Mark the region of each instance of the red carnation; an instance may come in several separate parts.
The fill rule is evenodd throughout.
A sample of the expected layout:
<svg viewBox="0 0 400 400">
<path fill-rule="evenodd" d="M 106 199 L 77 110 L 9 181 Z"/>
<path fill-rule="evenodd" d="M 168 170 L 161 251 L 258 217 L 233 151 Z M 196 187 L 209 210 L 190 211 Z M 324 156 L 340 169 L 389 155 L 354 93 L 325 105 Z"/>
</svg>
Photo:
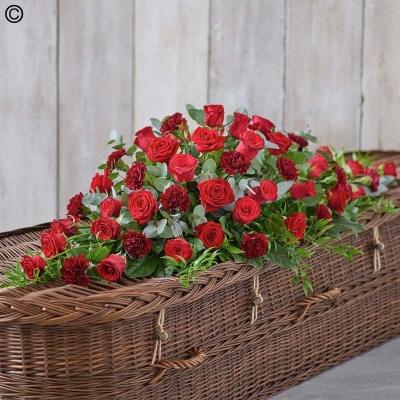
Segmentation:
<svg viewBox="0 0 400 400">
<path fill-rule="evenodd" d="M 298 239 L 303 239 L 306 227 L 306 215 L 300 212 L 298 212 L 291 215 L 284 220 L 285 225 L 287 229 L 292 235 Z"/>
<path fill-rule="evenodd" d="M 205 212 L 211 212 L 216 211 L 220 208 L 233 202 L 234 200 L 234 193 L 229 183 L 221 178 L 217 178 L 204 181 L 198 184 L 198 188 L 200 192 L 200 197 L 201 203 L 205 208 Z"/>
<path fill-rule="evenodd" d="M 205 125 L 212 127 L 217 127 L 223 125 L 224 115 L 224 107 L 221 105 L 204 105 L 203 109 L 205 113 L 205 119 L 204 121 Z"/>
<path fill-rule="evenodd" d="M 217 130 L 199 127 L 191 134 L 191 139 L 196 146 L 196 151 L 203 153 L 223 149 L 226 137 L 219 134 Z"/>
<path fill-rule="evenodd" d="M 114 282 L 118 281 L 121 277 L 123 272 L 126 268 L 125 259 L 117 254 L 110 254 L 105 259 L 101 260 L 97 268 L 97 271 L 100 277 L 101 278 L 110 282 Z"/>
<path fill-rule="evenodd" d="M 333 154 L 329 146 L 322 145 L 318 147 L 318 150 L 322 151 L 326 153 L 332 158 L 333 158 Z"/>
<path fill-rule="evenodd" d="M 308 181 L 306 182 L 296 183 L 290 188 L 290 192 L 291 196 L 294 200 L 297 200 L 302 199 L 306 197 L 314 197 L 316 193 L 315 186 L 313 181 Z"/>
<path fill-rule="evenodd" d="M 189 154 L 175 154 L 170 160 L 168 166 L 168 172 L 173 175 L 175 180 L 179 182 L 189 182 L 193 179 L 195 174 L 195 170 L 199 162 L 196 158 Z"/>
<path fill-rule="evenodd" d="M 237 139 L 241 139 L 241 134 L 246 131 L 247 131 L 250 120 L 250 118 L 246 115 L 239 113 L 234 112 L 234 119 L 230 125 L 229 128 L 229 134 L 230 134 Z"/>
<path fill-rule="evenodd" d="M 156 138 L 153 131 L 151 126 L 148 126 L 136 132 L 135 137 L 134 144 L 136 144 L 141 150 L 146 151 L 149 147 L 152 141 L 152 140 Z"/>
<path fill-rule="evenodd" d="M 102 217 L 117 217 L 121 214 L 120 213 L 122 206 L 122 201 L 119 199 L 112 197 L 106 197 L 100 204 L 100 213 Z"/>
<path fill-rule="evenodd" d="M 143 187 L 143 183 L 145 178 L 145 173 L 147 169 L 144 163 L 142 162 L 134 162 L 127 172 L 125 177 L 124 180 L 125 186 L 132 190 L 139 190 Z"/>
<path fill-rule="evenodd" d="M 323 155 L 318 153 L 316 153 L 314 157 L 307 161 L 311 166 L 310 171 L 309 169 L 308 175 L 313 179 L 318 178 L 323 172 L 328 170 L 329 166 L 327 161 Z"/>
<path fill-rule="evenodd" d="M 190 201 L 187 189 L 175 184 L 167 188 L 164 193 L 160 194 L 160 201 L 165 211 L 181 210 L 179 211 L 185 212 L 189 210 L 190 205 Z"/>
<path fill-rule="evenodd" d="M 94 174 L 96 175 L 92 178 L 91 184 L 89 190 L 93 191 L 94 193 L 98 189 L 100 193 L 109 193 L 111 190 L 112 185 L 113 187 L 113 182 L 112 180 L 108 178 L 109 173 L 108 169 L 104 170 L 103 176 L 98 173 Z"/>
<path fill-rule="evenodd" d="M 322 204 L 321 204 L 317 206 L 316 217 L 318 220 L 324 219 L 328 220 L 332 220 L 332 215 L 329 209 L 329 208 Z M 332 222 L 333 221 L 329 222 L 332 223 Z"/>
<path fill-rule="evenodd" d="M 328 207 L 333 210 L 337 211 L 338 215 L 341 216 L 342 212 L 343 212 L 346 205 L 347 199 L 347 195 L 346 186 L 341 184 L 337 184 L 331 189 L 326 192 L 328 200 Z"/>
<path fill-rule="evenodd" d="M 150 221 L 150 219 L 154 217 L 158 210 L 158 204 L 153 195 L 150 191 L 144 190 L 140 190 L 130 194 L 129 197 L 128 208 L 131 213 L 132 218 L 138 221 L 139 224 L 145 224 Z"/>
<path fill-rule="evenodd" d="M 83 193 L 80 192 L 72 197 L 69 201 L 69 203 L 67 207 L 67 215 L 69 215 L 75 218 L 75 219 L 79 219 L 79 217 L 85 215 L 83 214 L 82 205 Z"/>
<path fill-rule="evenodd" d="M 260 193 L 265 200 L 271 202 L 276 201 L 276 200 L 278 196 L 278 189 L 277 185 L 274 181 L 270 180 L 262 180 L 264 181 L 260 181 Z"/>
<path fill-rule="evenodd" d="M 280 149 L 275 149 L 269 148 L 268 150 L 271 154 L 276 155 L 280 155 L 286 153 L 292 144 L 292 142 L 287 136 L 280 132 L 274 132 L 272 133 L 266 133 L 267 138 L 270 142 L 278 145 Z"/>
<path fill-rule="evenodd" d="M 225 171 L 229 175 L 233 175 L 237 173 L 242 174 L 246 173 L 250 166 L 250 162 L 245 155 L 237 151 L 227 151 L 222 154 L 220 161 L 220 165 L 221 169 Z"/>
<path fill-rule="evenodd" d="M 89 266 L 89 261 L 81 254 L 70 258 L 65 259 L 62 265 L 61 272 L 62 279 L 68 284 L 73 284 L 81 286 L 87 286 L 89 282 L 89 278 L 86 272 Z"/>
<path fill-rule="evenodd" d="M 171 133 L 175 131 L 178 126 L 182 123 L 182 114 L 177 112 L 178 113 L 175 113 L 164 121 L 161 126 L 160 131 L 163 135 L 166 135 Z"/>
<path fill-rule="evenodd" d="M 291 140 L 291 141 L 299 146 L 298 150 L 302 152 L 303 148 L 307 147 L 309 143 L 308 142 L 306 139 L 300 136 L 293 133 L 289 133 L 288 136 Z"/>
<path fill-rule="evenodd" d="M 24 272 L 28 279 L 34 279 L 36 271 L 39 271 L 38 276 L 42 275 L 46 266 L 46 264 L 45 260 L 41 257 L 37 255 L 36 256 L 32 256 L 24 255 L 20 263 Z"/>
<path fill-rule="evenodd" d="M 252 120 L 252 128 L 253 130 L 257 130 L 261 132 L 265 135 L 268 133 L 270 133 L 274 130 L 275 126 L 272 122 L 267 119 L 261 117 L 257 115 L 253 115 Z"/>
<path fill-rule="evenodd" d="M 50 232 L 45 232 L 40 235 L 41 248 L 45 257 L 48 258 L 52 257 L 62 252 L 66 249 L 67 245 L 67 240 L 62 234 Z"/>
<path fill-rule="evenodd" d="M 103 240 L 111 240 L 118 239 L 120 235 L 121 231 L 121 227 L 118 222 L 110 218 L 100 217 L 92 222 L 90 231 L 93 235 L 98 237 L 98 239 Z"/>
<path fill-rule="evenodd" d="M 107 168 L 109 168 L 110 170 L 115 169 L 119 161 L 122 157 L 126 155 L 126 150 L 123 148 L 122 148 L 111 153 L 108 158 L 107 163 Z"/>
<path fill-rule="evenodd" d="M 268 247 L 268 239 L 266 235 L 262 233 L 252 233 L 250 234 L 246 232 L 244 235 L 241 245 L 241 250 L 245 251 L 244 256 L 248 258 L 253 259 L 257 257 L 260 257 L 266 254 Z"/>
<path fill-rule="evenodd" d="M 360 162 L 358 161 L 348 161 L 347 164 L 350 168 L 351 169 L 351 173 L 354 175 L 362 174 L 364 169 Z"/>
<path fill-rule="evenodd" d="M 234 220 L 241 224 L 248 224 L 252 222 L 259 217 L 260 213 L 260 206 L 257 201 L 247 196 L 240 198 L 236 201 L 232 215 Z"/>
<path fill-rule="evenodd" d="M 166 242 L 164 246 L 164 251 L 167 256 L 172 257 L 179 262 L 182 261 L 181 257 L 186 261 L 190 260 L 193 256 L 193 250 L 191 246 L 185 239 L 181 238 L 177 238 L 175 239 L 171 239 Z"/>
<path fill-rule="evenodd" d="M 147 238 L 145 234 L 132 230 L 128 230 L 125 234 L 122 235 L 123 242 L 123 246 L 127 253 L 134 259 L 138 259 L 149 253 L 153 245 L 153 242 Z"/>
<path fill-rule="evenodd" d="M 235 151 L 242 153 L 248 160 L 252 160 L 256 156 L 258 152 L 264 148 L 264 139 L 259 135 L 251 131 L 247 131 L 242 134 L 241 140 Z"/>
<path fill-rule="evenodd" d="M 298 171 L 295 164 L 292 160 L 283 157 L 279 157 L 276 164 L 279 172 L 286 181 L 297 180 L 298 176 Z"/>
<path fill-rule="evenodd" d="M 195 228 L 195 232 L 196 236 L 200 239 L 206 248 L 211 248 L 209 247 L 217 248 L 221 247 L 225 239 L 225 235 L 221 225 L 212 221 L 208 221 L 199 225 Z"/>
<path fill-rule="evenodd" d="M 172 135 L 168 135 L 160 138 L 153 139 L 146 151 L 148 158 L 153 162 L 168 162 L 172 156 L 176 153 L 180 145 L 178 141 Z"/>
<path fill-rule="evenodd" d="M 53 220 L 51 224 L 50 231 L 54 233 L 64 234 L 68 237 L 72 236 L 77 232 L 78 228 L 75 223 L 73 219 L 69 217 L 69 218 L 57 220 Z"/>
</svg>

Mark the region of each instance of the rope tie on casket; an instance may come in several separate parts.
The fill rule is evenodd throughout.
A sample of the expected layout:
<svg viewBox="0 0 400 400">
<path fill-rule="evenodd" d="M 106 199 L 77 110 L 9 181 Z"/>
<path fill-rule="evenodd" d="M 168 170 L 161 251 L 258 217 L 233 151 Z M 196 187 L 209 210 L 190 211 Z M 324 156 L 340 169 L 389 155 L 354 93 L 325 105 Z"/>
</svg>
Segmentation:
<svg viewBox="0 0 400 400">
<path fill-rule="evenodd" d="M 261 294 L 259 292 L 259 276 L 255 274 L 253 282 L 254 297 L 252 301 L 253 307 L 252 305 L 252 309 L 251 324 L 252 324 L 257 320 L 258 316 L 258 306 L 263 303 L 263 298 Z"/>
<path fill-rule="evenodd" d="M 156 337 L 156 341 L 153 354 L 151 365 L 153 365 L 155 362 L 158 354 L 159 361 L 162 357 L 162 342 L 168 339 L 168 334 L 163 328 L 164 321 L 165 315 L 165 309 L 162 309 L 159 314 L 157 324 L 157 332 L 155 336 Z"/>
<path fill-rule="evenodd" d="M 385 248 L 384 244 L 380 241 L 379 233 L 379 229 L 377 226 L 373 228 L 374 240 L 374 268 L 373 272 L 375 273 L 381 270 L 381 263 L 380 252 Z"/>
</svg>

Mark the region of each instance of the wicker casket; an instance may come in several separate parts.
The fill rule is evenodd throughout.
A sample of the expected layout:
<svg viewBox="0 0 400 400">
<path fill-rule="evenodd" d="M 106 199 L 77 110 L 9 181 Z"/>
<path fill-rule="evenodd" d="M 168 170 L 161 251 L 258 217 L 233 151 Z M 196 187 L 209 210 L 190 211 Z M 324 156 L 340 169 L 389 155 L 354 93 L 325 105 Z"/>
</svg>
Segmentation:
<svg viewBox="0 0 400 400">
<path fill-rule="evenodd" d="M 0 394 L 2 399 L 97 399 L 161 400 L 180 399 L 265 399 L 400 334 L 400 270 L 398 262 L 400 253 L 400 214 L 368 214 L 363 218 L 369 230 L 346 240 L 364 252 L 352 262 L 338 255 L 319 251 L 312 257 L 314 293 L 306 298 L 298 285 L 291 287 L 292 273 L 267 262 L 261 271 L 251 266 L 229 263 L 216 265 L 186 289 L 175 278 L 124 280 L 117 284 L 92 283 L 89 287 L 63 286 L 60 282 L 16 288 L 8 288 L 0 290 Z M 5 268 L 27 251 L 37 249 L 39 233 L 46 225 L 0 234 L 0 268 Z M 381 154 L 379 158 L 400 164 L 398 154 Z M 399 206 L 400 192 L 399 188 L 391 190 L 389 195 Z"/>
</svg>

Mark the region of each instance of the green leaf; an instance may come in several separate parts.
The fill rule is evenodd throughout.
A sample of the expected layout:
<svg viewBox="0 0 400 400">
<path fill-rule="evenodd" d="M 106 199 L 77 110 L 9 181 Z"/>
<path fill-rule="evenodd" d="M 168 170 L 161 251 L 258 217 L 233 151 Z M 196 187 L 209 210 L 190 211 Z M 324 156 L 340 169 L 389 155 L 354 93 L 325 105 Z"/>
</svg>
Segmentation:
<svg viewBox="0 0 400 400">
<path fill-rule="evenodd" d="M 144 234 L 149 238 L 152 238 L 157 236 L 157 227 L 155 225 L 149 224 L 144 228 L 143 233 Z"/>
<path fill-rule="evenodd" d="M 205 210 L 204 206 L 200 205 L 198 205 L 194 208 L 193 213 L 193 214 L 196 218 L 197 217 L 201 218 L 205 216 Z"/>
<path fill-rule="evenodd" d="M 150 122 L 151 121 L 153 127 L 158 131 L 160 131 L 162 123 L 158 119 L 154 118 L 150 118 Z"/>
<path fill-rule="evenodd" d="M 90 261 L 95 264 L 97 264 L 106 257 L 109 253 L 109 249 L 106 247 L 99 247 L 89 252 L 88 252 L 86 256 L 86 258 Z"/>
<path fill-rule="evenodd" d="M 135 145 L 133 145 L 130 147 L 128 149 L 126 153 L 127 156 L 131 156 L 135 153 L 138 148 L 138 146 L 134 144 Z"/>
<path fill-rule="evenodd" d="M 216 169 L 217 165 L 215 161 L 216 160 L 214 160 L 210 158 L 205 161 L 203 165 L 203 171 L 207 173 L 214 173 Z"/>
<path fill-rule="evenodd" d="M 138 277 L 146 277 L 151 276 L 157 267 L 158 261 L 155 256 L 147 256 L 147 255 L 139 259 L 134 260 L 128 257 L 127 260 L 127 267 L 125 273 L 129 278 Z"/>
<path fill-rule="evenodd" d="M 284 268 L 293 269 L 295 268 L 296 264 L 293 258 L 287 251 L 287 250 L 278 244 L 276 243 L 275 249 L 273 250 L 271 249 L 268 254 L 267 258 L 272 262 Z"/>
<path fill-rule="evenodd" d="M 245 252 L 239 248 L 238 248 L 234 246 L 228 245 L 227 247 L 227 251 L 232 254 L 242 254 Z"/>
<path fill-rule="evenodd" d="M 118 139 L 118 134 L 116 130 L 112 130 L 109 135 L 109 141 L 117 141 Z"/>
<path fill-rule="evenodd" d="M 159 192 L 163 193 L 167 188 L 173 184 L 173 182 L 169 181 L 164 178 L 159 177 L 154 179 L 154 186 Z"/>
<path fill-rule="evenodd" d="M 151 250 L 158 254 L 160 254 L 163 250 L 165 242 L 165 240 L 155 240 L 154 239 L 152 248 Z"/>
<path fill-rule="evenodd" d="M 307 159 L 307 155 L 304 153 L 300 151 L 295 151 L 291 152 L 288 152 L 284 154 L 284 157 L 290 159 L 296 163 L 294 164 L 303 164 Z"/>
<path fill-rule="evenodd" d="M 195 109 L 195 107 L 190 104 L 188 104 L 187 103 L 186 108 L 190 117 L 194 120 L 200 125 L 204 126 L 204 123 L 205 115 L 204 111 L 199 109 Z"/>
<path fill-rule="evenodd" d="M 157 229 L 157 234 L 162 234 L 165 229 L 167 225 L 167 219 L 162 219 L 162 220 L 158 222 Z"/>
<path fill-rule="evenodd" d="M 237 108 L 234 112 L 236 113 L 240 113 L 245 115 L 248 116 L 248 112 L 246 108 L 240 107 L 241 108 Z"/>
</svg>

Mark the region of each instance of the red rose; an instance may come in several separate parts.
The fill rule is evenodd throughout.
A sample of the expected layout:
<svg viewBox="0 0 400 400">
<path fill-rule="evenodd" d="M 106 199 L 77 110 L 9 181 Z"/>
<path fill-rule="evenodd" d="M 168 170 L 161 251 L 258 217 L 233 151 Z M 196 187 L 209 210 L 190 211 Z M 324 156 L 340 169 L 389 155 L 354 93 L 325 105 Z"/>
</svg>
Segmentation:
<svg viewBox="0 0 400 400">
<path fill-rule="evenodd" d="M 165 192 L 160 195 L 160 201 L 165 211 L 181 210 L 179 211 L 185 212 L 189 210 L 190 205 L 190 201 L 187 189 L 184 188 L 178 185 L 172 185 L 166 189 Z"/>
<path fill-rule="evenodd" d="M 267 138 L 270 142 L 278 145 L 280 149 L 273 149 L 269 148 L 268 150 L 271 154 L 276 155 L 280 155 L 286 153 L 289 149 L 292 144 L 292 142 L 287 136 L 280 132 L 275 132 L 271 133 L 266 133 Z"/>
<path fill-rule="evenodd" d="M 167 136 L 159 138 L 153 139 L 150 145 L 146 151 L 148 158 L 153 162 L 168 162 L 172 156 L 176 153 L 180 145 L 178 141 L 171 135 L 167 135 Z"/>
<path fill-rule="evenodd" d="M 164 121 L 161 126 L 160 131 L 163 135 L 166 135 L 174 132 L 179 126 L 182 122 L 182 114 L 180 113 L 175 113 Z"/>
<path fill-rule="evenodd" d="M 276 200 L 278 196 L 278 189 L 277 185 L 274 181 L 270 180 L 263 180 L 265 181 L 260 181 L 260 193 L 265 200 L 268 201 L 272 201 L 270 202 L 276 201 Z"/>
<path fill-rule="evenodd" d="M 333 210 L 337 211 L 339 216 L 341 216 L 342 212 L 343 212 L 346 205 L 347 199 L 346 186 L 341 184 L 337 184 L 331 189 L 326 192 L 328 200 L 328 207 Z"/>
<path fill-rule="evenodd" d="M 150 219 L 154 217 L 158 210 L 158 203 L 154 198 L 151 192 L 146 190 L 140 190 L 130 194 L 129 197 L 128 208 L 131 213 L 133 219 L 138 221 L 139 224 L 146 224 Z"/>
<path fill-rule="evenodd" d="M 64 234 L 68 237 L 72 236 L 76 233 L 78 229 L 74 222 L 75 221 L 71 218 L 65 218 L 67 219 L 54 220 L 51 224 L 50 231 L 54 233 Z"/>
<path fill-rule="evenodd" d="M 290 188 L 290 192 L 291 196 L 294 200 L 297 200 L 302 199 L 306 197 L 314 197 L 316 193 L 315 186 L 313 181 L 308 181 L 306 182 L 296 183 Z"/>
<path fill-rule="evenodd" d="M 79 217 L 85 215 L 83 214 L 82 205 L 83 193 L 80 192 L 72 197 L 69 201 L 69 203 L 67 207 L 67 215 L 70 215 L 76 219 L 79 219 Z"/>
<path fill-rule="evenodd" d="M 308 146 L 308 141 L 302 137 L 293 133 L 288 133 L 288 136 L 292 142 L 298 145 L 299 147 L 298 146 L 299 151 L 300 151 L 304 150 L 302 149 Z"/>
<path fill-rule="evenodd" d="M 250 162 L 245 155 L 237 151 L 227 151 L 222 154 L 220 161 L 220 165 L 221 169 L 229 175 L 233 175 L 237 173 L 242 174 L 246 173 L 250 166 Z"/>
<path fill-rule="evenodd" d="M 371 182 L 370 187 L 371 191 L 374 192 L 378 191 L 378 189 L 380 181 L 380 175 L 372 168 L 365 168 L 363 174 L 364 172 L 364 176 L 368 176 L 371 178 Z"/>
<path fill-rule="evenodd" d="M 37 256 L 32 256 L 24 255 L 21 261 L 21 265 L 24 272 L 28 279 L 34 279 L 36 271 L 39 271 L 39 276 L 41 276 L 46 266 L 46 264 L 45 260 L 41 257 L 36 255 Z"/>
<path fill-rule="evenodd" d="M 297 180 L 298 176 L 298 171 L 295 164 L 292 160 L 283 157 L 279 157 L 277 161 L 276 165 L 279 172 L 286 181 Z"/>
<path fill-rule="evenodd" d="M 388 175 L 392 176 L 397 177 L 397 173 L 396 166 L 393 162 L 387 162 L 389 163 L 384 163 L 384 168 L 383 173 L 384 175 Z"/>
<path fill-rule="evenodd" d="M 239 113 L 234 112 L 234 119 L 230 125 L 229 128 L 229 134 L 230 134 L 237 139 L 241 139 L 241 135 L 242 133 L 247 131 L 250 120 L 250 118 L 246 115 Z"/>
<path fill-rule="evenodd" d="M 196 145 L 196 150 L 203 153 L 223 149 L 226 137 L 219 134 L 217 130 L 208 129 L 208 128 L 199 127 L 191 134 L 191 139 Z"/>
<path fill-rule="evenodd" d="M 109 172 L 107 169 L 105 169 L 103 175 L 101 175 L 98 173 L 94 174 L 96 175 L 92 178 L 91 184 L 89 189 L 96 193 L 96 189 L 98 189 L 100 193 L 109 193 L 111 190 L 112 185 L 113 187 L 113 182 L 112 180 L 108 178 Z"/>
<path fill-rule="evenodd" d="M 156 136 L 155 136 L 151 126 L 148 126 L 136 132 L 135 137 L 134 144 L 136 144 L 141 150 L 146 151 L 149 147 L 153 139 L 156 139 Z"/>
<path fill-rule="evenodd" d="M 189 182 L 194 179 L 195 170 L 197 166 L 199 161 L 190 154 L 175 154 L 170 160 L 168 166 L 168 172 L 173 175 L 175 180 L 178 182 Z"/>
<path fill-rule="evenodd" d="M 284 220 L 285 225 L 287 229 L 292 235 L 298 239 L 303 239 L 306 227 L 306 215 L 300 212 L 298 212 L 291 215 Z"/>
<path fill-rule="evenodd" d="M 229 204 L 234 201 L 234 193 L 229 183 L 221 178 L 217 178 L 204 181 L 198 184 L 200 195 L 201 204 L 205 207 L 205 212 L 212 212 L 217 210 L 221 207 Z"/>
<path fill-rule="evenodd" d="M 118 281 L 121 277 L 123 272 L 126 268 L 125 259 L 117 254 L 111 254 L 104 259 L 100 261 L 99 265 L 97 267 L 97 271 L 100 277 L 101 278 L 110 282 L 114 282 Z"/>
<path fill-rule="evenodd" d="M 87 286 L 89 282 L 89 278 L 86 272 L 89 266 L 89 261 L 81 254 L 70 258 L 65 259 L 62 265 L 61 272 L 62 279 L 68 284 L 73 284 L 81 286 Z"/>
<path fill-rule="evenodd" d="M 364 169 L 362 165 L 361 165 L 359 161 L 348 161 L 347 164 L 350 168 L 351 169 L 351 173 L 354 175 L 362 174 Z"/>
<path fill-rule="evenodd" d="M 336 174 L 336 177 L 338 181 L 338 184 L 342 185 L 346 185 L 347 183 L 346 173 L 345 173 L 344 169 L 340 167 L 337 165 L 336 164 L 333 168 L 333 170 Z"/>
<path fill-rule="evenodd" d="M 356 199 L 356 198 L 365 196 L 366 194 L 364 188 L 362 186 L 358 186 L 358 189 L 355 191 L 353 191 L 352 196 L 352 200 Z"/>
<path fill-rule="evenodd" d="M 264 139 L 259 135 L 251 131 L 247 131 L 242 134 L 241 140 L 235 151 L 242 153 L 247 159 L 251 161 L 256 156 L 258 152 L 264 148 Z"/>
<path fill-rule="evenodd" d="M 40 235 L 40 239 L 41 247 L 43 253 L 46 258 L 49 258 L 54 256 L 65 250 L 67 246 L 67 240 L 62 234 L 50 232 L 45 232 Z"/>
<path fill-rule="evenodd" d="M 122 201 L 119 199 L 111 197 L 106 197 L 100 204 L 100 213 L 102 217 L 117 217 L 121 214 L 120 213 L 122 206 Z"/>
<path fill-rule="evenodd" d="M 147 238 L 145 234 L 131 230 L 126 232 L 126 233 L 122 235 L 123 241 L 123 246 L 127 253 L 134 259 L 138 259 L 149 253 L 153 245 L 153 242 Z"/>
<path fill-rule="evenodd" d="M 205 113 L 205 118 L 204 122 L 206 126 L 215 127 L 223 125 L 224 115 L 224 107 L 221 105 L 204 105 L 203 109 Z"/>
<path fill-rule="evenodd" d="M 326 153 L 332 158 L 333 158 L 333 154 L 329 146 L 328 146 L 323 145 L 318 147 L 318 150 L 322 151 Z"/>
<path fill-rule="evenodd" d="M 196 236 L 200 239 L 206 248 L 214 247 L 215 248 L 220 248 L 224 242 L 225 236 L 221 225 L 212 221 L 208 221 L 199 225 L 195 228 L 195 232 Z"/>
<path fill-rule="evenodd" d="M 111 169 L 110 170 L 114 169 L 117 165 L 119 161 L 125 154 L 126 156 L 126 151 L 123 147 L 122 149 L 112 152 L 109 156 L 107 162 L 107 168 Z"/>
<path fill-rule="evenodd" d="M 132 165 L 128 170 L 124 179 L 125 186 L 132 190 L 139 190 L 143 187 L 143 183 L 145 178 L 145 174 L 147 170 L 146 165 L 142 162 L 136 162 L 132 164 Z"/>
<path fill-rule="evenodd" d="M 267 119 L 261 117 L 256 115 L 253 115 L 252 120 L 253 120 L 252 129 L 257 130 L 265 134 L 272 132 L 274 130 L 275 126 L 272 122 Z"/>
<path fill-rule="evenodd" d="M 329 166 L 327 161 L 323 155 L 318 153 L 316 153 L 314 157 L 307 161 L 307 163 L 311 164 L 311 167 L 308 173 L 309 177 L 313 179 L 318 178 L 323 172 L 328 170 Z"/>
<path fill-rule="evenodd" d="M 328 220 L 332 220 L 332 215 L 328 208 L 325 205 L 321 204 L 317 206 L 316 217 L 319 220 L 324 219 Z M 332 223 L 332 222 L 333 221 L 329 222 Z"/>
<path fill-rule="evenodd" d="M 167 256 L 172 257 L 179 262 L 183 261 L 180 257 L 187 261 L 193 257 L 193 250 L 191 246 L 185 239 L 181 238 L 177 238 L 175 239 L 171 239 L 166 242 L 164 246 L 164 251 Z"/>
<path fill-rule="evenodd" d="M 90 231 L 93 235 L 98 237 L 98 239 L 103 240 L 113 240 L 119 238 L 121 232 L 121 228 L 117 221 L 113 220 L 114 219 L 104 217 L 100 217 L 92 222 Z"/>
<path fill-rule="evenodd" d="M 250 234 L 246 232 L 244 235 L 241 245 L 241 249 L 246 252 L 244 253 L 245 257 L 252 259 L 258 257 L 260 257 L 266 254 L 268 247 L 268 239 L 266 235 L 262 233 L 252 233 Z"/>
<path fill-rule="evenodd" d="M 234 220 L 241 224 L 248 224 L 258 218 L 260 214 L 260 206 L 257 201 L 247 196 L 238 199 L 234 205 L 234 209 L 232 215 Z"/>
</svg>

